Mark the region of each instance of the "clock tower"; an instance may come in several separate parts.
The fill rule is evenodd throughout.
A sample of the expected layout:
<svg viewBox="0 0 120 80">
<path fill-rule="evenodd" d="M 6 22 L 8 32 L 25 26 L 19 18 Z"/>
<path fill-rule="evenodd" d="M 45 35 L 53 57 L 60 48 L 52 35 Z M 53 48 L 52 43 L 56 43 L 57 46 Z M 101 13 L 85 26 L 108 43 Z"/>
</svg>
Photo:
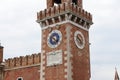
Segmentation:
<svg viewBox="0 0 120 80">
<path fill-rule="evenodd" d="M 42 29 L 42 46 L 41 61 L 40 80 L 90 80 L 91 73 L 90 70 L 90 61 L 89 42 L 89 29 L 91 24 L 92 26 L 92 16 L 89 12 L 85 11 L 82 7 L 82 0 L 48 0 L 46 1 L 47 5 L 47 9 L 44 10 L 37 13 L 37 21 L 40 25 Z"/>
</svg>

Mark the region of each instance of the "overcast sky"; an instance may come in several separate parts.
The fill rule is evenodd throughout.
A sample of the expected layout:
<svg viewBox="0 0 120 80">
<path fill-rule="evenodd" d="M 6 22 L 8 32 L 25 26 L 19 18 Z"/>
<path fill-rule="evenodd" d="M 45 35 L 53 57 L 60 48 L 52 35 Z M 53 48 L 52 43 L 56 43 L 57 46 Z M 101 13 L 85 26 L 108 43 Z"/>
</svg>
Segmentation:
<svg viewBox="0 0 120 80">
<path fill-rule="evenodd" d="M 91 13 L 93 16 L 93 20 L 94 24 L 91 27 L 89 31 L 90 35 L 90 39 L 91 47 L 90 45 L 91 61 L 91 80 L 114 80 L 115 67 L 117 67 L 118 73 L 120 73 L 120 4 L 120 0 L 83 0 L 83 5 L 84 9 Z M 4 59 L 6 59 L 12 57 L 29 55 L 31 54 L 40 52 L 41 45 L 41 31 L 40 27 L 38 23 L 36 23 L 36 13 L 46 8 L 45 3 L 46 5 L 45 0 L 0 0 L 0 41 L 2 45 L 3 47 L 4 45 Z"/>
</svg>

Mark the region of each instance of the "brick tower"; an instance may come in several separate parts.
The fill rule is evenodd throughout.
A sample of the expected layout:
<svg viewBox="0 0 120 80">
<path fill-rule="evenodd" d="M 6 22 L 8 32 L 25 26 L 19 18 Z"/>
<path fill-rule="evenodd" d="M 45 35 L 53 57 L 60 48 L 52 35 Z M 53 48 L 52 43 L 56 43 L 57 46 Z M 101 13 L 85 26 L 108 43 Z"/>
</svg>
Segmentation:
<svg viewBox="0 0 120 80">
<path fill-rule="evenodd" d="M 91 14 L 86 11 L 82 8 L 82 0 L 47 0 L 47 9 L 44 10 L 37 13 L 37 22 L 41 25 L 42 31 L 42 44 L 41 61 L 41 65 L 40 80 L 90 80 L 90 62 L 89 43 L 89 29 L 91 24 L 92 26 L 92 18 Z M 56 6 L 54 5 L 57 4 Z"/>
</svg>

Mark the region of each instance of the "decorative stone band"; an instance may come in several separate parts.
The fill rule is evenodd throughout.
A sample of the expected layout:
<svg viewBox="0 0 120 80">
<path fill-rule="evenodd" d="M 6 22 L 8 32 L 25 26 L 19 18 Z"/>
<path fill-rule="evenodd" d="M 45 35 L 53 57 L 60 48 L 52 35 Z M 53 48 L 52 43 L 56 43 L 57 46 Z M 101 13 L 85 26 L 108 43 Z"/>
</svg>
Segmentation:
<svg viewBox="0 0 120 80">
<path fill-rule="evenodd" d="M 45 55 L 45 50 L 42 50 L 41 56 L 41 60 L 40 73 L 40 80 L 45 80 L 45 76 L 44 78 L 45 74 L 45 57 L 44 53 Z"/>
<path fill-rule="evenodd" d="M 40 63 L 37 64 L 29 65 L 19 67 L 9 68 L 5 68 L 4 71 L 8 71 L 20 69 L 27 68 L 40 66 Z"/>
<path fill-rule="evenodd" d="M 40 24 L 42 28 L 56 23 L 63 21 L 69 20 L 78 24 L 79 25 L 84 26 L 88 26 L 85 28 L 89 29 L 90 25 L 93 24 L 92 21 L 92 15 L 84 10 L 82 9 L 78 6 L 74 4 L 68 3 L 64 3 L 62 4 L 58 4 L 60 5 L 56 6 L 46 9 L 43 11 L 38 12 L 37 15 L 37 22 L 40 23 Z"/>
</svg>

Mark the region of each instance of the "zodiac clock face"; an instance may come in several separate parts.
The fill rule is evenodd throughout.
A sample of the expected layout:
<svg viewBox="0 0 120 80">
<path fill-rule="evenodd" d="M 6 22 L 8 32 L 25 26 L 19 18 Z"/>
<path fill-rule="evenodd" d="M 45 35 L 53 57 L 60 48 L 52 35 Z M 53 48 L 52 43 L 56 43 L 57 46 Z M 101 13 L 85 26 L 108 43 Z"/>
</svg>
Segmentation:
<svg viewBox="0 0 120 80">
<path fill-rule="evenodd" d="M 83 35 L 80 31 L 76 31 L 74 35 L 74 40 L 76 45 L 79 49 L 83 49 L 85 46 L 85 40 Z"/>
<path fill-rule="evenodd" d="M 56 48 L 60 43 L 62 39 L 62 35 L 60 31 L 58 30 L 53 30 L 48 36 L 48 41 L 47 42 L 48 46 L 52 48 Z"/>
</svg>

